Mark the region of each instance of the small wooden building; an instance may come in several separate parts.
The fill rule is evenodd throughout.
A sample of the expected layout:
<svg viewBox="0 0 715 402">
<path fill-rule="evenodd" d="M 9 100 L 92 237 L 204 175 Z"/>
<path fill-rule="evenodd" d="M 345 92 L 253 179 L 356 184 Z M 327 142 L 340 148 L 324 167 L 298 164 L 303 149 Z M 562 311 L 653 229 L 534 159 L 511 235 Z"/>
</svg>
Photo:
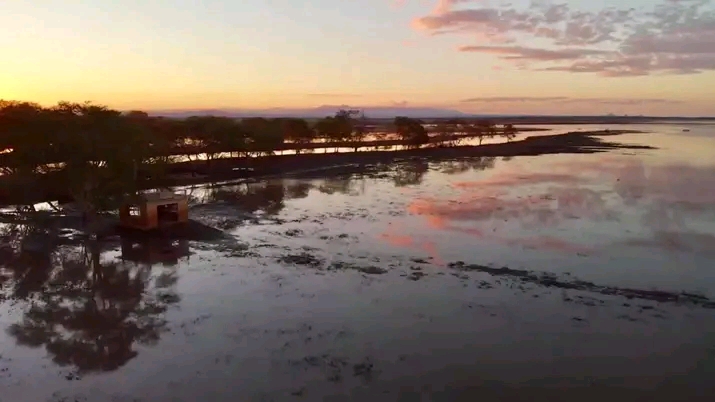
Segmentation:
<svg viewBox="0 0 715 402">
<path fill-rule="evenodd" d="M 121 227 L 147 231 L 184 224 L 188 223 L 188 196 L 184 194 L 179 194 L 171 192 L 152 192 L 141 194 L 130 202 L 123 205 L 119 211 Z"/>
</svg>

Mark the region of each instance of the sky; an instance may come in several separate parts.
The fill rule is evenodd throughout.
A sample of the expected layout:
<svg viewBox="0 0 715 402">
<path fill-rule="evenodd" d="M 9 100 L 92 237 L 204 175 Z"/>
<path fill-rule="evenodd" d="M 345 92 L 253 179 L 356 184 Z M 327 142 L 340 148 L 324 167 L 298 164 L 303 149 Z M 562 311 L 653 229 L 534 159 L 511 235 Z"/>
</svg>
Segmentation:
<svg viewBox="0 0 715 402">
<path fill-rule="evenodd" d="M 715 116 L 715 4 L 715 0 L 330 0 L 150 0 L 5 0 L 0 11 L 0 98 L 51 104 L 61 100 L 94 102 L 120 109 L 307 108 L 321 105 L 438 107 L 478 113 L 535 114 L 623 114 Z"/>
</svg>

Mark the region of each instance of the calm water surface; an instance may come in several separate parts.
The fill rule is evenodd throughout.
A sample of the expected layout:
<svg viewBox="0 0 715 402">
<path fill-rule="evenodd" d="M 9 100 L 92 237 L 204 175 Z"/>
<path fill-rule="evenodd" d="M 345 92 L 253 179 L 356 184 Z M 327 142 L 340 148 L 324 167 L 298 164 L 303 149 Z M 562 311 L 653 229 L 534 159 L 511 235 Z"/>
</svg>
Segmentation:
<svg viewBox="0 0 715 402">
<path fill-rule="evenodd" d="M 680 400 L 712 396 L 715 367 L 715 303 L 715 272 L 715 126 L 648 125 L 626 127 L 651 131 L 608 139 L 656 146 L 657 150 L 512 158 L 479 158 L 434 162 L 415 160 L 341 176 L 281 179 L 192 189 L 192 218 L 230 233 L 220 240 L 180 242 L 118 240 L 103 245 L 60 246 L 48 255 L 21 258 L 16 251 L 4 250 L 3 297 L 0 308 L 0 401 L 383 400 L 387 401 L 593 399 L 621 396 L 651 400 Z M 554 130 L 571 131 L 593 126 L 554 126 Z"/>
</svg>

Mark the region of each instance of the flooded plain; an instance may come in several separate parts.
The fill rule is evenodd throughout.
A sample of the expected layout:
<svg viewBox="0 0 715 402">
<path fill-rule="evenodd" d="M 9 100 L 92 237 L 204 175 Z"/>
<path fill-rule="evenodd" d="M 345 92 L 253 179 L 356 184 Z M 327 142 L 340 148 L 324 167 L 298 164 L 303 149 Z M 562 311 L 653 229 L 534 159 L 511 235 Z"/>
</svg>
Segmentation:
<svg viewBox="0 0 715 402">
<path fill-rule="evenodd" d="M 648 133 L 617 136 L 616 141 L 655 146 L 655 150 L 618 150 L 605 153 L 506 158 L 472 158 L 440 161 L 412 160 L 335 175 L 326 173 L 190 188 L 192 218 L 226 233 L 210 240 L 134 239 L 119 238 L 100 244 L 63 244 L 42 255 L 26 256 L 9 247 L 4 249 L 0 306 L 0 401 L 329 401 L 590 400 L 620 396 L 639 400 L 691 400 L 715 396 L 715 270 L 715 126 L 649 125 L 628 125 Z M 559 131 L 614 129 L 620 127 L 558 126 Z M 5 226 L 5 233 L 28 234 L 33 228 Z"/>
</svg>

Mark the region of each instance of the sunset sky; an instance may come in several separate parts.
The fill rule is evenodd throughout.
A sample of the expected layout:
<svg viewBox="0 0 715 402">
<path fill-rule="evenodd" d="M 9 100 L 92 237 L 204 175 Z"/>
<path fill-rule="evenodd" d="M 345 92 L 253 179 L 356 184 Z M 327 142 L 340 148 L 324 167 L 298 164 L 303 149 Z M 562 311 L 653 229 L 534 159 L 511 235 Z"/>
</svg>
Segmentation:
<svg viewBox="0 0 715 402">
<path fill-rule="evenodd" d="M 60 100 L 97 102 L 121 109 L 138 109 L 311 107 L 322 105 L 381 106 L 385 105 L 432 106 L 482 113 L 715 115 L 715 0 L 521 0 L 503 1 L 481 0 L 201 0 L 6 0 L 0 9 L 0 52 L 0 99 L 29 100 L 48 105 Z"/>
</svg>

